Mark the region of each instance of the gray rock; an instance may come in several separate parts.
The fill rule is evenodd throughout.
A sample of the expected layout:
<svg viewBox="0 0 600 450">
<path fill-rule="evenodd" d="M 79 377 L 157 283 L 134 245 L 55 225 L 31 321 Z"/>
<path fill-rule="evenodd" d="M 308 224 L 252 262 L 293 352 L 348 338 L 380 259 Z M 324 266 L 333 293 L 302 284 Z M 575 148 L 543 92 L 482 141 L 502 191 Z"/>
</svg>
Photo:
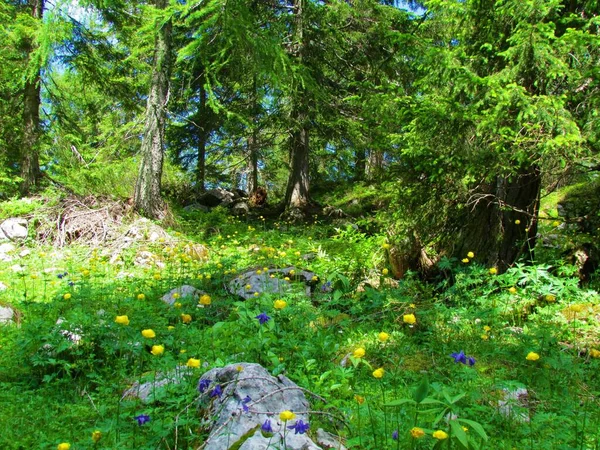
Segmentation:
<svg viewBox="0 0 600 450">
<path fill-rule="evenodd" d="M 136 398 L 145 403 L 150 403 L 156 400 L 163 398 L 167 392 L 169 386 L 180 384 L 183 380 L 185 375 L 192 370 L 184 366 L 179 366 L 176 370 L 167 374 L 158 372 L 158 373 L 152 375 L 152 379 L 143 382 L 141 381 L 137 381 L 123 393 L 122 398 L 127 398 L 131 399 Z"/>
<path fill-rule="evenodd" d="M 20 218 L 9 218 L 0 224 L 0 241 L 7 240 L 13 241 L 27 238 L 28 234 L 28 223 L 26 219 Z"/>
<path fill-rule="evenodd" d="M 271 448 L 282 448 L 285 430 L 285 447 L 289 450 L 321 450 L 307 434 L 297 434 L 285 427 L 294 425 L 301 420 L 305 423 L 309 423 L 309 404 L 300 388 L 284 376 L 274 377 L 258 364 L 241 363 L 210 370 L 201 377 L 201 382 L 210 380 L 210 385 L 205 389 L 201 400 L 207 402 L 212 425 L 210 434 L 205 443 L 205 450 L 226 450 L 234 447 L 243 450 L 253 450 Z M 279 414 L 287 409 L 296 415 L 294 419 L 284 422 L 279 419 Z M 268 420 L 273 431 L 272 436 L 261 431 L 261 426 Z M 213 395 L 218 385 L 223 393 L 219 396 Z"/>
<path fill-rule="evenodd" d="M 173 289 L 164 295 L 161 299 L 164 302 L 170 305 L 172 305 L 177 301 L 182 298 L 189 297 L 194 297 L 198 298 L 199 296 L 203 295 L 203 292 L 190 285 L 184 285 Z M 173 294 L 179 294 L 177 295 Z"/>
<path fill-rule="evenodd" d="M 12 323 L 15 315 L 15 313 L 13 309 L 9 307 L 5 306 L 0 306 L 0 324 L 5 324 Z"/>
<path fill-rule="evenodd" d="M 301 270 L 294 267 L 288 267 L 279 269 L 260 270 L 261 274 L 258 274 L 256 269 L 247 271 L 242 273 L 228 283 L 227 288 L 230 293 L 241 297 L 246 300 L 255 297 L 255 293 L 272 293 L 280 295 L 284 295 L 292 290 L 291 282 L 300 282 L 305 284 L 305 291 L 307 296 L 311 296 L 311 286 L 317 283 L 312 279 L 316 276 L 313 272 Z M 285 277 L 290 278 L 290 281 L 284 280 Z"/>
<path fill-rule="evenodd" d="M 498 401 L 498 409 L 501 415 L 507 418 L 515 420 L 522 423 L 527 423 L 531 420 L 527 412 L 529 408 L 529 394 L 526 388 L 519 388 L 515 390 L 503 389 L 502 392 L 502 399 Z"/>
<path fill-rule="evenodd" d="M 11 243 L 7 242 L 0 244 L 0 261 L 7 262 L 8 262 L 12 261 L 13 257 L 8 253 L 10 253 L 14 251 L 16 247 Z"/>
<path fill-rule="evenodd" d="M 0 282 L 0 291 L 3 291 L 8 289 L 8 288 L 4 283 Z"/>
<path fill-rule="evenodd" d="M 316 442 L 320 445 L 325 449 L 347 450 L 342 444 L 340 438 L 320 428 L 317 431 L 317 435 Z"/>
<path fill-rule="evenodd" d="M 240 202 L 236 202 L 233 206 L 231 210 L 232 214 L 237 215 L 244 216 L 248 214 L 249 214 L 250 210 L 249 206 L 246 202 L 242 201 Z"/>
<path fill-rule="evenodd" d="M 216 188 L 208 191 L 201 195 L 198 200 L 198 204 L 209 207 L 213 207 L 222 205 L 225 206 L 231 204 L 236 198 L 235 194 L 222 188 Z"/>
</svg>

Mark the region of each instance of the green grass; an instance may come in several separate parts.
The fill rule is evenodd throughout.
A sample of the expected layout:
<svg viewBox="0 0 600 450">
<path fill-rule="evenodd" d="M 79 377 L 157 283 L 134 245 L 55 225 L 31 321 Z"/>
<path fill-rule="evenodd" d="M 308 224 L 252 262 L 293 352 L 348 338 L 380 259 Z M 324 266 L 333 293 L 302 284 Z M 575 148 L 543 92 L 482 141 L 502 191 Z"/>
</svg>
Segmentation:
<svg viewBox="0 0 600 450">
<path fill-rule="evenodd" d="M 9 286 L 1 298 L 22 312 L 21 325 L 0 327 L 0 430 L 0 448 L 55 449 L 60 442 L 70 442 L 73 449 L 198 448 L 208 432 L 195 405 L 197 380 L 206 369 L 236 362 L 258 362 L 274 374 L 284 373 L 301 386 L 326 399 L 312 404 L 312 410 L 328 411 L 342 419 L 338 424 L 320 415 L 311 415 L 311 431 L 321 427 L 344 436 L 347 447 L 364 449 L 459 448 L 466 442 L 471 448 L 596 449 L 600 447 L 600 359 L 592 357 L 599 348 L 598 333 L 599 298 L 596 291 L 581 289 L 571 267 L 561 264 L 515 267 L 501 275 L 493 275 L 474 258 L 468 265 L 450 259 L 442 262 L 449 277 L 425 283 L 411 276 L 396 283 L 386 283 L 384 237 L 323 226 L 298 227 L 278 222 L 243 222 L 218 213 L 178 220 L 181 233 L 171 232 L 171 241 L 137 244 L 114 259 L 114 249 L 69 248 L 62 250 L 34 247 L 30 256 L 0 265 L 0 281 Z M 265 294 L 245 302 L 228 294 L 223 285 L 242 270 L 293 266 L 314 271 L 321 279 L 311 299 L 295 291 L 283 297 L 288 306 L 278 312 L 272 303 L 279 298 Z M 188 358 L 198 358 L 204 364 L 149 404 L 121 398 L 123 391 L 136 382 L 185 364 Z M 191 284 L 211 296 L 211 305 L 197 309 L 198 298 L 181 298 L 176 308 L 160 302 L 161 295 L 182 284 Z M 527 388 L 529 399 L 514 406 L 514 414 L 526 416 L 528 423 L 501 415 L 498 406 L 504 390 Z M 151 251 L 165 267 L 141 268 L 132 264 L 139 250 Z M 195 259 L 186 246 L 197 241 L 208 247 L 208 259 Z M 474 366 L 454 362 L 450 354 L 462 351 L 476 359 Z M 255 317 L 263 311 L 273 318 L 261 327 Z M 152 421 L 140 427 L 133 417 L 149 414 Z M 150 353 L 151 345 L 163 345 L 166 351 L 158 357 Z M 451 435 L 449 440 L 437 441 L 432 434 L 440 430 Z M 82 335 L 79 345 L 65 337 L 65 331 Z M 141 336 L 141 329 L 153 329 L 157 337 L 150 339 Z M 417 440 L 409 435 L 414 426 L 426 434 Z M 115 323 L 116 315 L 128 315 L 129 325 Z M 91 437 L 94 430 L 102 431 L 102 438 L 95 444 Z M 531 351 L 540 354 L 537 362 L 525 359 Z M 365 350 L 364 358 L 351 356 L 358 347 Z M 181 314 L 191 314 L 192 323 L 183 323 Z M 384 368 L 383 378 L 374 378 L 374 370 Z M 382 330 L 390 335 L 384 343 L 378 336 Z M 15 261 L 23 267 L 21 272 L 14 271 Z M 320 290 L 325 281 L 332 289 Z M 417 323 L 408 324 L 413 313 Z M 391 438 L 397 429 L 399 440 Z"/>
</svg>

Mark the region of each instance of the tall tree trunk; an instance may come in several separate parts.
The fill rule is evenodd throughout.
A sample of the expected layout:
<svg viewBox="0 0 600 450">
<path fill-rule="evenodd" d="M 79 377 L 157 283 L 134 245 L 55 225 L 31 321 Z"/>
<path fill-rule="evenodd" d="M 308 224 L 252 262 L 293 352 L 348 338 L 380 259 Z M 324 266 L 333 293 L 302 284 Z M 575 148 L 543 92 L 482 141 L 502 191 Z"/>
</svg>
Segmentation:
<svg viewBox="0 0 600 450">
<path fill-rule="evenodd" d="M 206 91 L 201 83 L 199 89 L 200 101 L 200 105 L 197 113 L 198 123 L 202 123 L 201 127 L 198 132 L 197 160 L 196 173 L 196 190 L 200 193 L 205 192 L 206 171 L 206 149 L 207 133 L 205 117 L 206 107 Z"/>
<path fill-rule="evenodd" d="M 383 152 L 379 150 L 370 150 L 368 153 L 368 158 L 366 162 L 366 175 L 367 179 L 371 180 L 375 180 L 379 178 L 383 171 Z"/>
<path fill-rule="evenodd" d="M 299 85 L 292 100 L 294 105 L 291 114 L 292 131 L 290 141 L 290 170 L 284 203 L 285 209 L 302 208 L 310 204 L 309 184 L 309 138 L 307 92 L 301 87 L 301 83 Z M 305 49 L 303 19 L 304 19 L 304 0 L 294 0 L 293 5 L 295 17 L 294 43 L 295 47 L 294 54 L 299 65 L 303 64 L 303 57 Z"/>
<path fill-rule="evenodd" d="M 161 195 L 161 181 L 163 165 L 164 135 L 166 116 L 166 103 L 168 99 L 170 68 L 171 39 L 172 25 L 170 20 L 156 32 L 154 56 L 150 89 L 147 103 L 145 123 L 141 148 L 142 159 L 135 188 L 134 203 L 136 210 L 147 217 L 159 219 L 165 216 L 165 205 Z M 165 9 L 168 4 L 167 0 L 156 0 L 155 5 L 157 9 Z"/>
<path fill-rule="evenodd" d="M 364 180 L 366 173 L 366 151 L 364 147 L 355 150 L 355 156 L 354 179 L 357 181 Z"/>
<path fill-rule="evenodd" d="M 252 126 L 251 133 L 247 140 L 248 160 L 248 170 L 247 191 L 250 196 L 258 189 L 258 109 L 258 103 L 257 99 L 258 95 L 257 90 L 256 75 L 254 75 L 253 79 L 251 112 L 252 110 Z"/>
<path fill-rule="evenodd" d="M 503 272 L 523 255 L 532 260 L 536 237 L 541 181 L 541 173 L 537 166 L 521 168 L 518 173 L 510 177 L 498 177 L 495 184 L 487 185 L 473 197 L 472 206 L 468 215 L 462 218 L 464 227 L 452 253 L 462 260 L 470 250 L 474 252 L 476 260 L 487 265 L 494 266 Z"/>
<path fill-rule="evenodd" d="M 38 182 L 41 175 L 39 162 L 40 117 L 39 113 L 41 101 L 40 98 L 40 71 L 38 67 L 32 77 L 27 77 L 24 88 L 23 101 L 24 105 L 23 114 L 23 139 L 21 149 L 21 175 L 22 181 L 20 187 L 21 194 L 27 194 Z M 36 20 L 40 22 L 43 16 L 44 4 L 44 0 L 31 0 L 31 16 Z M 28 58 L 30 59 L 35 47 L 32 39 L 27 45 Z"/>
</svg>

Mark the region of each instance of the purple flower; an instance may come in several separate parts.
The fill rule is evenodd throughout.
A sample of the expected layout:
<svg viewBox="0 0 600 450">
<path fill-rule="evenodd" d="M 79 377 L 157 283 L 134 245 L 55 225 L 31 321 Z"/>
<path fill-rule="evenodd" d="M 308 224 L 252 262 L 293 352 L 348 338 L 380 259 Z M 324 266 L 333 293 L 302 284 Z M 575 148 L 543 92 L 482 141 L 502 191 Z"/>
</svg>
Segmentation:
<svg viewBox="0 0 600 450">
<path fill-rule="evenodd" d="M 394 440 L 398 440 L 399 435 L 397 430 L 394 430 L 392 434 L 392 439 Z"/>
<path fill-rule="evenodd" d="M 267 322 L 271 319 L 265 312 L 262 312 L 262 313 L 256 316 L 255 318 L 258 319 L 260 325 L 261 325 Z"/>
<path fill-rule="evenodd" d="M 332 285 L 331 281 L 329 281 L 325 283 L 321 286 L 321 291 L 325 293 L 326 292 L 330 292 L 332 289 Z"/>
<path fill-rule="evenodd" d="M 468 360 L 468 365 L 470 366 L 474 366 L 476 361 L 474 357 L 470 356 L 466 359 Z"/>
<path fill-rule="evenodd" d="M 269 433 L 273 433 L 273 430 L 271 425 L 271 421 L 268 419 L 267 418 L 263 424 L 262 423 L 261 430 L 264 432 Z"/>
<path fill-rule="evenodd" d="M 220 385 L 216 385 L 214 389 L 209 394 L 211 398 L 218 397 L 220 398 L 222 394 L 223 393 Z"/>
<path fill-rule="evenodd" d="M 308 423 L 304 423 L 302 420 L 298 420 L 295 424 L 287 427 L 289 429 L 291 429 L 295 430 L 295 434 L 304 434 L 305 432 L 309 430 L 310 426 Z"/>
<path fill-rule="evenodd" d="M 211 380 L 207 379 L 201 379 L 198 385 L 198 390 L 200 393 L 204 393 L 211 383 Z"/>
<path fill-rule="evenodd" d="M 141 426 L 144 424 L 150 421 L 150 416 L 145 414 L 141 414 L 133 418 L 139 423 L 137 424 Z"/>
<path fill-rule="evenodd" d="M 241 400 L 242 408 L 245 413 L 249 413 L 249 409 L 247 405 L 249 403 L 252 401 L 250 397 L 248 395 L 243 399 Z"/>
<path fill-rule="evenodd" d="M 458 353 L 453 353 L 450 355 L 453 359 L 454 358 L 455 363 L 460 363 L 465 364 L 467 363 L 467 359 L 466 356 L 462 350 Z"/>
</svg>

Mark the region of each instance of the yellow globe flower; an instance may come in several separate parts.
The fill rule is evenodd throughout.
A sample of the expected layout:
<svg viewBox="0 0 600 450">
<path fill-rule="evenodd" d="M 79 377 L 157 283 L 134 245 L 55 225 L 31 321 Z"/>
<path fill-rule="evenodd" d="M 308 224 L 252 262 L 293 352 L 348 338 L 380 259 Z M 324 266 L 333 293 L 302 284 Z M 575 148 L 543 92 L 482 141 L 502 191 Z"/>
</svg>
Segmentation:
<svg viewBox="0 0 600 450">
<path fill-rule="evenodd" d="M 496 272 L 498 272 L 496 267 L 493 267 L 489 269 L 489 274 L 494 275 L 498 273 Z"/>
<path fill-rule="evenodd" d="M 591 349 L 589 352 L 590 356 L 593 358 L 600 358 L 600 350 L 595 349 Z"/>
<path fill-rule="evenodd" d="M 378 335 L 378 339 L 382 342 L 386 342 L 389 338 L 389 334 L 385 332 L 380 332 Z"/>
<path fill-rule="evenodd" d="M 127 315 L 123 315 L 119 316 L 116 316 L 115 321 L 117 323 L 123 325 L 129 325 L 130 322 Z"/>
<path fill-rule="evenodd" d="M 514 221 L 515 225 L 518 225 L 522 222 L 518 219 Z"/>
<path fill-rule="evenodd" d="M 140 300 L 144 300 L 146 298 L 145 295 L 146 294 L 141 293 L 137 295 L 137 299 Z"/>
<path fill-rule="evenodd" d="M 274 308 L 280 310 L 284 309 L 287 305 L 287 303 L 283 300 L 279 299 L 274 302 Z"/>
<path fill-rule="evenodd" d="M 416 318 L 414 314 L 405 314 L 403 317 L 403 319 L 404 323 L 411 324 L 415 324 L 416 322 Z"/>
<path fill-rule="evenodd" d="M 584 309 L 584 305 L 580 304 L 572 304 L 574 305 L 570 305 L 569 309 L 573 312 L 578 313 L 583 311 Z"/>
<path fill-rule="evenodd" d="M 489 340 L 489 336 L 486 334 L 482 334 L 481 337 L 482 340 Z"/>
<path fill-rule="evenodd" d="M 153 277 L 154 279 L 158 281 L 159 280 L 161 280 L 161 275 L 157 273 L 158 274 L 154 274 Z"/>
<path fill-rule="evenodd" d="M 554 302 L 556 301 L 556 297 L 555 296 L 551 294 L 546 294 L 544 298 L 547 302 Z"/>
<path fill-rule="evenodd" d="M 164 353 L 164 346 L 162 345 L 153 345 L 151 351 L 151 352 L 153 355 L 158 356 Z"/>
<path fill-rule="evenodd" d="M 252 288 L 253 287 L 249 284 L 248 283 L 245 287 L 246 290 L 251 290 Z"/>
<path fill-rule="evenodd" d="M 178 299 L 182 296 L 178 293 L 176 292 L 172 294 L 172 298 L 174 299 Z"/>
<path fill-rule="evenodd" d="M 410 434 L 412 438 L 418 439 L 424 436 L 425 434 L 424 430 L 421 428 L 417 427 L 414 427 L 410 430 Z"/>
<path fill-rule="evenodd" d="M 360 347 L 354 350 L 353 355 L 355 358 L 359 358 L 359 359 L 365 356 L 366 352 L 364 348 Z"/>
<path fill-rule="evenodd" d="M 382 274 L 385 276 L 389 274 L 389 270 L 386 268 L 385 267 L 382 271 Z"/>
<path fill-rule="evenodd" d="M 467 264 L 465 263 L 469 263 L 470 260 L 467 258 L 463 258 L 461 261 L 461 262 Z"/>
<path fill-rule="evenodd" d="M 527 360 L 531 361 L 535 361 L 539 360 L 540 356 L 540 355 L 534 352 L 529 352 L 526 357 Z"/>
<path fill-rule="evenodd" d="M 382 243 L 382 248 L 386 250 L 390 248 L 390 244 L 388 243 L 384 243 L 383 245 Z"/>
<path fill-rule="evenodd" d="M 151 338 L 155 338 L 156 336 L 155 332 L 151 329 L 143 329 L 141 333 L 143 337 L 151 339 Z"/>
<path fill-rule="evenodd" d="M 69 450 L 71 448 L 71 444 L 69 443 L 64 442 L 59 444 L 58 443 L 57 450 Z"/>
<path fill-rule="evenodd" d="M 66 300 L 67 300 L 71 299 L 72 295 L 71 293 L 66 293 L 63 295 L 63 299 Z"/>
<path fill-rule="evenodd" d="M 448 434 L 445 432 L 441 430 L 436 430 L 438 431 L 433 432 L 432 436 L 436 439 L 441 440 L 447 439 L 448 438 Z"/>
<path fill-rule="evenodd" d="M 354 397 L 355 401 L 359 404 L 363 404 L 365 400 L 364 396 L 356 395 Z"/>
<path fill-rule="evenodd" d="M 192 319 L 192 316 L 189 314 L 181 314 L 181 319 L 183 323 L 187 324 L 191 323 Z"/>
<path fill-rule="evenodd" d="M 189 358 L 186 364 L 187 367 L 194 368 L 199 368 L 200 366 L 200 360 L 198 359 L 193 358 Z"/>
<path fill-rule="evenodd" d="M 180 308 L 182 307 L 182 303 L 180 302 L 175 302 L 173 306 L 176 308 Z"/>
<path fill-rule="evenodd" d="M 485 332 L 487 332 L 491 331 L 491 327 L 487 325 L 486 324 L 483 328 Z"/>
<path fill-rule="evenodd" d="M 293 420 L 296 416 L 294 413 L 288 410 L 281 412 L 279 416 L 281 420 L 285 422 L 289 420 Z"/>
<path fill-rule="evenodd" d="M 514 287 L 510 287 L 508 290 L 510 294 L 515 294 L 517 293 L 517 289 L 513 286 Z"/>
<path fill-rule="evenodd" d="M 471 259 L 475 257 L 475 256 L 474 252 L 470 251 L 467 253 L 467 257 Z"/>
<path fill-rule="evenodd" d="M 200 297 L 199 302 L 201 304 L 207 306 L 211 304 L 211 298 L 209 295 L 205 294 Z"/>
<path fill-rule="evenodd" d="M 558 221 L 554 221 L 552 225 L 555 227 L 561 226 L 559 225 L 562 224 Z"/>
<path fill-rule="evenodd" d="M 372 372 L 373 377 L 380 379 L 384 377 L 385 372 L 383 368 L 379 368 Z"/>
<path fill-rule="evenodd" d="M 102 437 L 102 433 L 100 430 L 96 430 L 92 432 L 92 439 L 95 443 L 99 441 Z"/>
</svg>

